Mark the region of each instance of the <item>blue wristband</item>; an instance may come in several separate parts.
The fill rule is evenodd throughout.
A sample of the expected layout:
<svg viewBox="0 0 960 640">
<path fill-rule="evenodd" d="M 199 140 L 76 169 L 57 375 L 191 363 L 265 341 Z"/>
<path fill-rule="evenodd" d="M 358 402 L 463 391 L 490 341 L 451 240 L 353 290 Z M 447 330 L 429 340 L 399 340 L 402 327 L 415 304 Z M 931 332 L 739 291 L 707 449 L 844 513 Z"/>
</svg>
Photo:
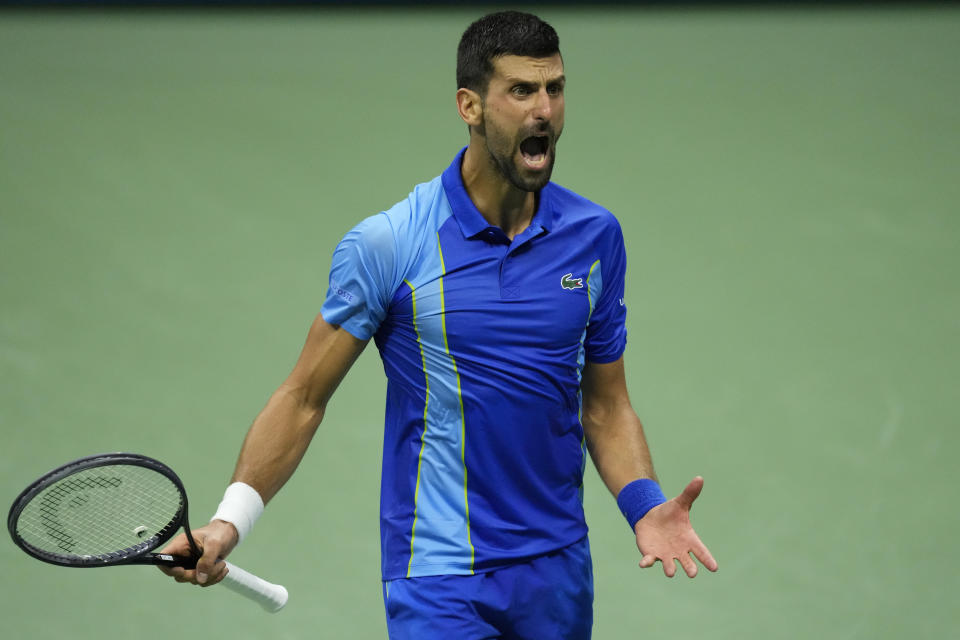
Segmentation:
<svg viewBox="0 0 960 640">
<path fill-rule="evenodd" d="M 617 496 L 617 504 L 633 530 L 638 521 L 652 508 L 666 502 L 666 498 L 657 482 L 651 479 L 644 478 L 633 481 L 626 485 Z"/>
</svg>

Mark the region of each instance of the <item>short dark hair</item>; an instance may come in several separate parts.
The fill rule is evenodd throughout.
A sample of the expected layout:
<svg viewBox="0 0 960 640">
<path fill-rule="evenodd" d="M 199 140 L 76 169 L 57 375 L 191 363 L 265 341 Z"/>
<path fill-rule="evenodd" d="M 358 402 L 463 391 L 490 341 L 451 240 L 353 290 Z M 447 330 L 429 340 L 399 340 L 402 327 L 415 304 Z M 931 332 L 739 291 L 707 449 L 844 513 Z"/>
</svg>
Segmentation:
<svg viewBox="0 0 960 640">
<path fill-rule="evenodd" d="M 458 88 L 467 88 L 485 96 L 493 68 L 495 58 L 506 55 L 513 55 L 535 57 L 549 57 L 559 52 L 559 39 L 556 32 L 549 24 L 532 14 L 514 11 L 503 11 L 484 16 L 470 25 L 463 34 L 458 47 L 456 76 Z"/>
</svg>

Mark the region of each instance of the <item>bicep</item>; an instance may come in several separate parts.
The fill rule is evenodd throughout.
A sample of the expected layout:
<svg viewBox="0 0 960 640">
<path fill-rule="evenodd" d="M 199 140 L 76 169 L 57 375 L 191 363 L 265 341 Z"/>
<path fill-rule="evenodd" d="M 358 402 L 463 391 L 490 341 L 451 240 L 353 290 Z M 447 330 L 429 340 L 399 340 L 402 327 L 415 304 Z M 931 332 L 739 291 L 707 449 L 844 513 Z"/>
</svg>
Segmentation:
<svg viewBox="0 0 960 640">
<path fill-rule="evenodd" d="M 347 372 L 362 352 L 368 341 L 359 339 L 340 326 L 328 323 L 321 314 L 318 314 L 309 331 L 303 348 L 296 364 L 284 384 L 287 389 L 294 392 L 301 397 L 301 402 L 318 408 L 322 410 Z"/>
</svg>

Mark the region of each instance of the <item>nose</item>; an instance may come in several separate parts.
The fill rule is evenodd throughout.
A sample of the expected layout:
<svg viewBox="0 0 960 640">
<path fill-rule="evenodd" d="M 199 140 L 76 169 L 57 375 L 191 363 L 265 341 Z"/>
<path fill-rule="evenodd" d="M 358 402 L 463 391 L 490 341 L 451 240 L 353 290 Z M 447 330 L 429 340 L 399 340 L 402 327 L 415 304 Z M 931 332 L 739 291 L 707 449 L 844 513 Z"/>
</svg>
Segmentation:
<svg viewBox="0 0 960 640">
<path fill-rule="evenodd" d="M 551 117 L 553 109 L 552 99 L 545 88 L 541 88 L 538 92 L 533 107 L 533 115 L 536 120 L 541 121 L 549 121 Z"/>
</svg>

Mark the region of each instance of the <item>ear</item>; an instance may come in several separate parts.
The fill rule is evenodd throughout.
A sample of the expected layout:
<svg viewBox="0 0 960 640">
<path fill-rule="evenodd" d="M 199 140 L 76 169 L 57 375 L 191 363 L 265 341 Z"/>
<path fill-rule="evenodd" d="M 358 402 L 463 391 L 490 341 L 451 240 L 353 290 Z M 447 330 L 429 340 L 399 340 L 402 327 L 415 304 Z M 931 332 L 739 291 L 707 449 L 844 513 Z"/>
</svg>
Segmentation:
<svg viewBox="0 0 960 640">
<path fill-rule="evenodd" d="M 472 127 L 481 125 L 483 121 L 483 109 L 482 100 L 479 94 L 469 89 L 463 88 L 459 88 L 456 95 L 459 116 L 467 125 Z"/>
</svg>

